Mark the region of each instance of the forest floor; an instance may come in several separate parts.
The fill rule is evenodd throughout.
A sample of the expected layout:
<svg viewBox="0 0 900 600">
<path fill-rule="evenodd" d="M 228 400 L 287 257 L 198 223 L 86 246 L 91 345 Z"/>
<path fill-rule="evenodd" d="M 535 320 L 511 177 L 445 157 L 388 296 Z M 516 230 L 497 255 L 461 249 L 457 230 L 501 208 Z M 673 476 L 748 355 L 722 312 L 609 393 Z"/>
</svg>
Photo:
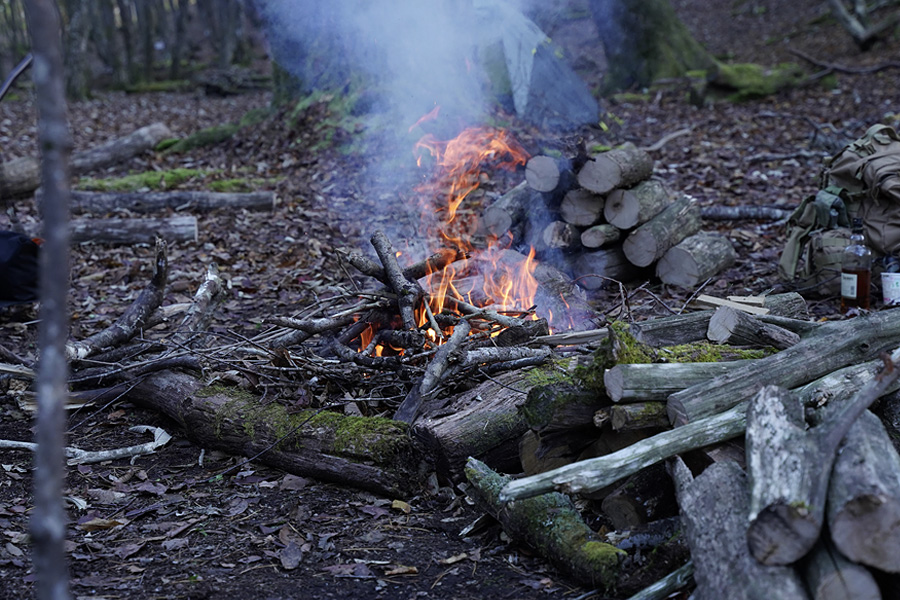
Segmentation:
<svg viewBox="0 0 900 600">
<path fill-rule="evenodd" d="M 406 498 L 382 498 L 366 492 L 289 475 L 264 466 L 216 452 L 202 453 L 171 420 L 121 401 L 70 414 L 68 443 L 86 449 L 113 448 L 145 441 L 127 430 L 134 425 L 163 426 L 176 439 L 154 455 L 70 469 L 65 494 L 87 505 L 69 505 L 68 558 L 75 598 L 222 598 L 586 598 L 588 592 L 493 526 L 465 539 L 458 534 L 481 514 L 449 481 Z M 413 202 L 413 188 L 396 189 L 418 176 L 400 161 L 392 184 L 369 180 L 362 156 L 346 149 L 367 126 L 361 119 L 333 124 L 335 105 L 324 97 L 288 120 L 285 110 L 238 132 L 230 141 L 180 154 L 149 154 L 90 177 L 97 179 L 144 171 L 189 168 L 204 171 L 179 186 L 183 189 L 207 189 L 213 181 L 243 177 L 251 188 L 275 190 L 280 202 L 272 213 L 222 212 L 200 215 L 200 241 L 170 245 L 170 282 L 165 303 L 188 302 L 210 261 L 218 264 L 230 292 L 210 330 L 219 335 L 255 335 L 266 316 L 301 313 L 345 284 L 347 276 L 335 250 L 364 249 L 373 230 L 413 218 L 397 204 Z M 530 153 L 563 147 L 577 137 L 592 144 L 650 146 L 668 133 L 690 128 L 654 153 L 655 172 L 671 189 L 692 195 L 703 207 L 716 204 L 791 207 L 816 190 L 822 159 L 832 148 L 821 140 L 849 142 L 877 122 L 900 125 L 900 96 L 896 69 L 864 74 L 835 73 L 832 86 L 811 85 L 754 101 L 689 104 L 685 87 L 675 85 L 605 105 L 611 128 L 588 128 L 564 139 L 511 120 L 514 133 Z M 900 45 L 896 40 L 861 54 L 842 30 L 823 14 L 825 3 L 808 0 L 711 3 L 698 0 L 672 0 L 679 13 L 698 39 L 719 56 L 771 65 L 793 59 L 811 74 L 820 69 L 791 55 L 791 49 L 846 67 L 865 67 L 896 59 Z M 242 118 L 250 110 L 268 108 L 271 94 L 261 92 L 216 99 L 198 93 L 129 95 L 109 92 L 69 107 L 76 151 L 89 148 L 159 120 L 179 136 Z M 113 322 L 145 285 L 153 271 L 152 247 L 113 247 L 86 244 L 74 248 L 71 303 L 73 338 L 82 338 Z M 34 579 L 29 556 L 28 517 L 31 507 L 31 456 L 5 450 L 0 461 L 0 598 L 32 598 Z M 784 236 L 783 224 L 749 221 L 703 223 L 728 235 L 738 252 L 737 264 L 709 281 L 703 291 L 721 296 L 784 291 L 775 270 Z M 619 288 L 594 292 L 589 299 L 599 315 L 643 319 L 678 311 L 696 290 L 679 290 L 650 279 L 626 284 L 628 315 Z M 33 102 L 23 97 L 0 101 L 0 161 L 37 153 Z M 0 311 L 0 341 L 28 359 L 35 356 L 36 311 L 28 307 Z M 31 440 L 31 419 L 9 394 L 0 401 L 0 439 Z M 495 174 L 483 183 L 487 192 L 503 193 L 522 173 Z M 838 299 L 809 297 L 815 315 L 837 318 Z M 19 203 L 16 218 L 25 223 L 37 220 L 31 202 Z M 297 382 L 297 394 L 311 393 L 303 382 Z M 340 392 L 352 400 L 359 392 L 346 388 Z M 633 583 L 614 597 L 635 592 Z M 285 555 L 290 541 L 299 554 Z M 0 228 L 13 225 L 2 215 Z"/>
</svg>

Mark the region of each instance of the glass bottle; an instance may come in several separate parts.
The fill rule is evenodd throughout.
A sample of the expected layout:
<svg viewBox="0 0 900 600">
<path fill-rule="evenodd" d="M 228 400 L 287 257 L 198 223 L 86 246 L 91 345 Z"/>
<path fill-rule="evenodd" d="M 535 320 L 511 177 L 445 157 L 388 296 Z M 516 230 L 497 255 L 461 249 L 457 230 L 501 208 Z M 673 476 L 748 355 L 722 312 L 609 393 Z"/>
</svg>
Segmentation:
<svg viewBox="0 0 900 600">
<path fill-rule="evenodd" d="M 854 218 L 851 230 L 850 242 L 844 251 L 842 257 L 841 288 L 841 313 L 845 314 L 852 308 L 869 309 L 870 305 L 871 263 L 871 251 L 866 245 L 861 218 Z"/>
</svg>

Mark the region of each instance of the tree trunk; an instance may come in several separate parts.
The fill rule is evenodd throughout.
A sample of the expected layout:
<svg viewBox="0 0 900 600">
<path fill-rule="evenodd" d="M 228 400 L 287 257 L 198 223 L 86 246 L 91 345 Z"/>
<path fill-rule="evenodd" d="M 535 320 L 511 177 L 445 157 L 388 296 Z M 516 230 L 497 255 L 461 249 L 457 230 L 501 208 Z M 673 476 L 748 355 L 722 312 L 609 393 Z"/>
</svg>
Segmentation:
<svg viewBox="0 0 900 600">
<path fill-rule="evenodd" d="M 627 259 L 633 264 L 640 267 L 646 267 L 658 260 L 671 248 L 700 229 L 701 223 L 699 207 L 690 196 L 685 195 L 629 234 L 623 244 L 623 251 Z"/>
<path fill-rule="evenodd" d="M 181 63 L 184 53 L 185 40 L 189 11 L 189 3 L 184 0 L 170 0 L 172 9 L 172 16 L 174 27 L 170 52 L 170 66 L 169 79 L 174 80 L 180 79 L 181 74 Z"/>
<path fill-rule="evenodd" d="M 71 100 L 83 100 L 89 97 L 90 90 L 90 69 L 88 63 L 89 58 L 87 54 L 90 28 L 96 22 L 92 15 L 94 3 L 87 0 L 72 0 L 69 4 L 70 10 L 68 26 L 65 31 L 66 63 L 65 81 L 67 98 Z"/>
<path fill-rule="evenodd" d="M 709 70 L 714 66 L 714 60 L 691 35 L 675 14 L 668 0 L 590 0 L 590 5 L 610 69 L 604 76 L 604 94 L 636 87 L 648 87 L 657 79 L 683 77 L 690 70 Z"/>
<path fill-rule="evenodd" d="M 103 193 L 91 192 L 72 192 L 72 206 L 75 210 L 99 215 L 120 210 L 127 210 L 139 213 L 150 213 L 168 210 L 202 212 L 217 210 L 227 210 L 244 209 L 258 211 L 272 211 L 275 207 L 275 196 L 273 192 L 233 193 L 220 193 L 200 191 L 174 191 L 168 192 Z"/>
<path fill-rule="evenodd" d="M 138 78 L 138 73 L 136 67 L 136 56 L 134 30 L 134 16 L 133 3 L 129 0 L 117 0 L 118 9 L 121 21 L 121 31 L 125 56 L 125 81 L 128 83 L 134 83 Z"/>
<path fill-rule="evenodd" d="M 70 221 L 70 235 L 72 243 L 93 242 L 114 245 L 126 245 L 142 243 L 151 244 L 158 237 L 170 242 L 180 241 L 185 242 L 195 242 L 200 238 L 196 216 L 176 216 L 178 217 L 122 219 L 113 218 L 107 219 L 84 219 Z M 38 235 L 38 230 L 25 227 L 29 234 Z"/>
<path fill-rule="evenodd" d="M 656 274 L 664 283 L 686 288 L 694 288 L 708 279 L 734 264 L 737 254 L 728 238 L 718 233 L 708 232 L 700 232 L 685 239 L 667 251 L 657 263 Z"/>
</svg>

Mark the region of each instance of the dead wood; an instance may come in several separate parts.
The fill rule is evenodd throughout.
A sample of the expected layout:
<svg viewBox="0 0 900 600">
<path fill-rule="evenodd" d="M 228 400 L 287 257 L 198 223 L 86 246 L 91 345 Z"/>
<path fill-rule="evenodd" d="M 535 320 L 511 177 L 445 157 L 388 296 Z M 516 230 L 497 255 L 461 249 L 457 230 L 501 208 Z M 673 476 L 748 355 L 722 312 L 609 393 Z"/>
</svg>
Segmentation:
<svg viewBox="0 0 900 600">
<path fill-rule="evenodd" d="M 141 332 L 146 325 L 149 319 L 161 304 L 167 279 L 167 247 L 165 242 L 157 237 L 156 248 L 156 268 L 153 278 L 126 312 L 114 323 L 105 329 L 83 340 L 69 343 L 66 347 L 66 356 L 71 361 L 82 360 L 106 348 L 116 346 L 130 339 Z"/>
<path fill-rule="evenodd" d="M 532 189 L 524 181 L 498 198 L 484 211 L 481 221 L 481 226 L 489 233 L 498 237 L 504 236 L 508 232 L 515 230 L 514 237 L 519 238 L 521 233 L 520 229 L 524 224 L 526 214 L 543 203 L 540 193 Z"/>
<path fill-rule="evenodd" d="M 104 218 L 100 219 L 90 218 L 71 220 L 70 225 L 70 236 L 73 243 L 91 242 L 115 245 L 150 244 L 158 237 L 171 242 L 197 242 L 199 235 L 197 217 L 185 215 L 172 217 L 118 218 Z M 26 231 L 31 235 L 39 236 L 38 226 L 26 227 Z"/>
<path fill-rule="evenodd" d="M 765 347 L 773 347 L 779 349 L 785 349 L 797 344 L 800 340 L 800 335 L 794 332 L 776 325 L 763 322 L 751 316 L 729 307 L 724 306 L 717 309 L 710 320 L 707 335 L 710 340 L 717 343 L 738 346 Z"/>
<path fill-rule="evenodd" d="M 596 588 L 609 589 L 614 585 L 618 571 L 619 551 L 613 546 L 599 540 L 597 536 L 584 522 L 575 506 L 567 496 L 560 494 L 549 494 L 508 505 L 500 499 L 501 489 L 509 483 L 509 478 L 498 475 L 477 459 L 469 459 L 466 468 L 466 474 L 471 486 L 471 495 L 481 508 L 496 518 L 510 537 L 523 542 L 538 552 L 548 561 L 580 583 Z"/>
<path fill-rule="evenodd" d="M 416 330 L 416 324 L 414 310 L 424 296 L 424 292 L 417 283 L 406 278 L 396 259 L 396 255 L 391 243 L 383 232 L 379 231 L 371 237 L 371 242 L 384 268 L 385 276 L 392 289 L 397 296 L 398 307 L 404 328 L 408 330 Z"/>
<path fill-rule="evenodd" d="M 728 220 L 760 220 L 779 221 L 788 219 L 793 211 L 774 207 L 744 206 L 714 205 L 701 208 L 701 217 L 705 220 L 723 221 Z"/>
<path fill-rule="evenodd" d="M 753 559 L 748 550 L 745 535 L 748 510 L 746 477 L 738 465 L 729 461 L 713 464 L 695 478 L 682 460 L 677 458 L 673 461 L 672 470 L 684 527 L 694 566 L 694 577 L 697 587 L 695 594 L 698 600 L 742 599 L 763 600 L 795 600 L 808 598 L 799 574 L 793 568 L 780 566 L 776 567 L 763 565 Z"/>
<path fill-rule="evenodd" d="M 621 246 L 616 245 L 606 249 L 583 253 L 576 258 L 572 266 L 573 278 L 581 286 L 589 290 L 594 290 L 610 286 L 615 282 L 626 281 L 636 278 L 640 272 L 626 257 Z"/>
<path fill-rule="evenodd" d="M 671 195 L 666 187 L 660 180 L 651 178 L 641 182 L 630 189 L 617 189 L 610 192 L 604 205 L 603 215 L 607 222 L 621 229 L 631 229 L 648 221 L 661 211 L 672 202 Z"/>
<path fill-rule="evenodd" d="M 577 227 L 569 223 L 562 221 L 554 221 L 545 227 L 542 233 L 542 241 L 545 249 L 571 250 L 577 248 L 580 244 L 580 232 Z"/>
<path fill-rule="evenodd" d="M 665 252 L 656 265 L 656 276 L 666 284 L 689 288 L 693 288 L 736 263 L 737 254 L 728 238 L 716 232 L 699 232 L 686 238 Z"/>
<path fill-rule="evenodd" d="M 586 162 L 579 172 L 577 179 L 580 186 L 598 194 L 606 194 L 616 188 L 628 188 L 652 175 L 653 165 L 653 159 L 644 151 L 637 148 L 632 144 L 627 143 L 622 146 L 594 156 Z"/>
<path fill-rule="evenodd" d="M 448 248 L 442 248 L 426 258 L 402 269 L 403 277 L 412 282 L 416 281 L 429 274 L 440 271 L 452 263 L 467 258 L 466 253 Z M 384 268 L 376 262 L 361 254 L 350 252 L 342 252 L 341 256 L 356 269 L 365 275 L 372 277 L 385 284 L 389 284 Z"/>
<path fill-rule="evenodd" d="M 881 600 L 882 596 L 874 576 L 864 567 L 850 561 L 837 550 L 827 537 L 823 536 L 803 564 L 802 571 L 813 600 Z"/>
<path fill-rule="evenodd" d="M 671 478 L 667 475 L 664 464 L 660 463 L 630 476 L 602 500 L 601 509 L 611 520 L 616 530 L 626 531 L 651 522 L 678 515 L 678 507 Z"/>
<path fill-rule="evenodd" d="M 173 135 L 166 126 L 160 123 L 155 123 L 137 130 L 131 134 L 90 150 L 73 154 L 70 165 L 72 175 L 79 175 L 124 161 L 153 148 L 160 142 Z M 0 197 L 5 201 L 33 192 L 40 186 L 40 160 L 30 157 L 25 157 L 0 164 Z"/>
<path fill-rule="evenodd" d="M 759 359 L 728 373 L 673 394 L 668 398 L 668 413 L 673 424 L 678 425 L 719 412 L 753 397 L 763 382 L 789 389 L 800 386 L 840 368 L 873 359 L 882 352 L 900 346 L 900 322 L 892 310 L 840 322 L 823 323 L 813 332 L 807 335 L 797 344 L 769 357 Z"/>
<path fill-rule="evenodd" d="M 572 225 L 583 227 L 587 227 L 599 222 L 603 216 L 604 202 L 604 197 L 581 188 L 568 191 L 561 201 L 559 209 L 560 216 L 563 221 Z"/>
<path fill-rule="evenodd" d="M 583 246 L 589 249 L 594 249 L 609 245 L 618 241 L 622 235 L 622 231 L 610 224 L 606 223 L 592 226 L 581 233 L 580 239 Z"/>
<path fill-rule="evenodd" d="M 629 431 L 645 429 L 666 429 L 669 425 L 665 402 L 658 401 L 656 402 L 642 402 L 613 406 L 608 409 L 612 428 L 617 431 Z"/>
<path fill-rule="evenodd" d="M 272 211 L 275 207 L 275 193 L 268 191 L 245 193 L 220 193 L 200 191 L 139 192 L 133 193 L 105 193 L 78 191 L 73 191 L 71 207 L 76 211 L 100 214 L 124 210 L 140 213 L 150 213 L 168 210 L 202 212 L 223 209 L 229 210 L 240 209 L 259 211 Z M 40 201 L 41 193 L 36 197 Z"/>
<path fill-rule="evenodd" d="M 263 404 L 257 397 L 229 388 L 206 387 L 200 379 L 187 373 L 167 371 L 147 376 L 126 394 L 126 398 L 136 404 L 159 411 L 177 422 L 196 446 L 250 457 L 257 461 L 294 474 L 347 485 L 389 496 L 405 496 L 418 488 L 421 453 L 409 438 L 406 426 L 388 419 L 346 416 L 326 411 L 304 411 L 290 414 L 282 404 L 274 402 Z"/>
<path fill-rule="evenodd" d="M 699 231 L 701 224 L 699 207 L 690 196 L 684 195 L 652 218 L 630 233 L 623 243 L 623 250 L 628 260 L 633 264 L 640 267 L 649 266 L 661 258 L 671 248 L 683 240 Z"/>
<path fill-rule="evenodd" d="M 642 403 L 652 401 L 664 401 L 673 393 L 711 379 L 746 364 L 746 360 L 724 362 L 628 364 L 624 363 L 616 365 L 604 372 L 604 386 L 607 394 L 614 403 Z"/>
<path fill-rule="evenodd" d="M 526 164 L 525 173 L 525 179 L 529 187 L 534 190 L 547 193 L 552 192 L 558 188 L 563 179 L 563 174 L 569 169 L 567 160 L 563 160 L 544 155 L 538 155 L 529 159 Z"/>
</svg>

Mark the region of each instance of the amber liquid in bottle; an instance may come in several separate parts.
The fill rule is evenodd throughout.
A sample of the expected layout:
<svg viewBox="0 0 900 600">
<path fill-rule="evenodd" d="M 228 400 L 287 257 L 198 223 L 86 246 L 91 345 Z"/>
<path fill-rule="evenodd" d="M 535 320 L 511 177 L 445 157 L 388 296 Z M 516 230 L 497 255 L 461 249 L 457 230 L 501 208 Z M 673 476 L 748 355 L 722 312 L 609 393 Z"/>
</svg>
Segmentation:
<svg viewBox="0 0 900 600">
<path fill-rule="evenodd" d="M 858 308 L 868 310 L 870 307 L 870 297 L 871 271 L 868 269 L 858 269 L 850 270 L 845 268 L 842 273 L 841 313 L 845 313 L 852 308 Z"/>
</svg>

